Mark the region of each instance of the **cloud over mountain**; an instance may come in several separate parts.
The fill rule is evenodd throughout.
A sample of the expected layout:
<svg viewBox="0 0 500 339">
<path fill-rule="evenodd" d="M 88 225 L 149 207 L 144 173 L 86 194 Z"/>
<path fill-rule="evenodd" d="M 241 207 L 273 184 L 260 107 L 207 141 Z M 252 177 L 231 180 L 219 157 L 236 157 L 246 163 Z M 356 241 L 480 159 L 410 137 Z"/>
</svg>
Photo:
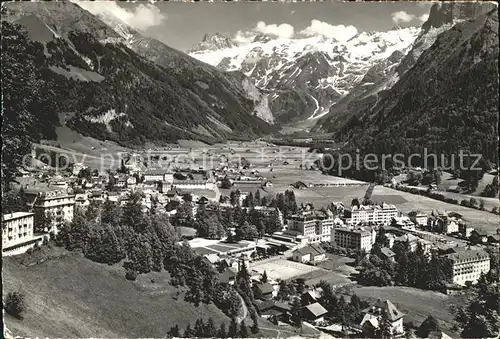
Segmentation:
<svg viewBox="0 0 500 339">
<path fill-rule="evenodd" d="M 315 19 L 312 20 L 310 25 L 300 32 L 300 34 L 308 36 L 313 36 L 322 35 L 328 38 L 333 38 L 339 41 L 346 41 L 355 36 L 358 32 L 357 28 L 351 25 L 350 26 L 338 25 L 332 25 Z"/>
<path fill-rule="evenodd" d="M 111 1 L 102 2 L 84 1 L 72 1 L 86 10 L 96 15 L 114 16 L 135 29 L 141 30 L 145 30 L 151 27 L 159 25 L 167 18 L 166 14 L 162 13 L 158 7 L 151 3 L 144 3 L 137 5 L 133 8 L 128 9 L 120 6 L 117 2 Z"/>
<path fill-rule="evenodd" d="M 414 20 L 418 20 L 422 22 L 426 21 L 428 17 L 428 14 L 424 14 L 420 16 L 417 16 L 413 14 L 411 14 L 405 11 L 397 11 L 399 12 L 395 12 L 391 13 L 391 17 L 393 22 L 397 25 L 404 23 L 408 23 Z"/>
</svg>

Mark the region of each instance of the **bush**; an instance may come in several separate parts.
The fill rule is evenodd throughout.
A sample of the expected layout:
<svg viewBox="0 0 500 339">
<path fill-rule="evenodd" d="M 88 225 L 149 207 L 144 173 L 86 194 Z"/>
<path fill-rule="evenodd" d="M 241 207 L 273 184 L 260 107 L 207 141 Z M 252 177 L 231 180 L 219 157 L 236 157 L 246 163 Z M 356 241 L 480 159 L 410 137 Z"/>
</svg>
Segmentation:
<svg viewBox="0 0 500 339">
<path fill-rule="evenodd" d="M 134 281 L 136 280 L 138 274 L 137 273 L 135 270 L 128 269 L 125 276 L 127 280 Z"/>
<path fill-rule="evenodd" d="M 19 292 L 9 292 L 7 295 L 5 303 L 5 311 L 9 314 L 19 319 L 23 319 L 23 315 L 25 311 L 25 296 L 23 293 Z"/>
</svg>

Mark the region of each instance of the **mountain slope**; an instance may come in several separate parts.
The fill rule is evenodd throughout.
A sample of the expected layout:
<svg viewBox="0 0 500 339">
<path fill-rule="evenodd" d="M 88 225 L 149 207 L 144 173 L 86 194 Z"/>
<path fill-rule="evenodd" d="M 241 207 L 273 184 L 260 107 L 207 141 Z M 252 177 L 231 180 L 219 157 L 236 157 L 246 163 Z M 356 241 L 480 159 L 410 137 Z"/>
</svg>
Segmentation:
<svg viewBox="0 0 500 339">
<path fill-rule="evenodd" d="M 199 318 L 207 320 L 210 315 L 218 326 L 222 322 L 229 323 L 229 319 L 214 305 L 201 304 L 197 307 L 183 300 L 185 291 L 170 284 L 170 275 L 166 272 L 153 272 L 141 275 L 133 282 L 125 279 L 125 270 L 120 266 L 95 263 L 85 258 L 81 254 L 68 252 L 59 248 L 44 249 L 55 257 L 28 267 L 19 262 L 28 256 L 4 258 L 2 265 L 4 295 L 12 291 L 20 291 L 25 294 L 26 313 L 23 320 L 19 320 L 9 315 L 4 316 L 5 325 L 15 336 L 32 337 L 38 336 L 49 337 L 87 338 L 92 337 L 136 337 L 165 337 L 171 326 L 178 324 L 181 330 Z"/>
<path fill-rule="evenodd" d="M 330 107 L 351 91 L 354 87 L 362 82 L 367 72 L 372 69 L 372 76 L 379 77 L 384 75 L 385 70 L 381 67 L 371 69 L 376 65 L 385 64 L 385 67 L 394 67 L 400 60 L 404 54 L 398 52 L 406 50 L 418 34 L 419 28 L 394 29 L 387 32 L 365 32 L 357 34 L 347 41 L 340 41 L 322 36 L 287 39 L 261 34 L 253 36 L 248 44 L 231 45 L 227 37 L 222 38 L 220 34 L 213 37 L 205 37 L 204 42 L 193 47 L 190 52 L 191 56 L 226 71 L 238 70 L 248 76 L 258 88 L 264 89 L 269 95 L 269 101 L 274 115 L 278 122 L 287 124 L 309 119 L 312 126 L 316 119 L 327 113 Z"/>
<path fill-rule="evenodd" d="M 36 40 L 42 26 L 47 33 L 35 43 L 37 56 L 46 78 L 55 80 L 60 112 L 66 113 L 65 123 L 75 130 L 100 139 L 109 139 L 124 143 L 142 144 L 146 141 L 169 142 L 182 138 L 210 141 L 236 137 L 251 137 L 272 131 L 272 127 L 255 114 L 262 111 L 260 98 L 248 93 L 241 81 L 169 47 L 156 40 L 143 37 L 128 27 L 110 27 L 98 18 L 71 2 L 54 2 L 32 3 L 6 3 L 2 18 L 23 25 L 28 31 L 29 38 Z"/>
<path fill-rule="evenodd" d="M 430 48 L 424 51 L 415 63 L 392 88 L 379 94 L 383 97 L 374 106 L 361 109 L 337 133 L 340 138 L 350 140 L 352 147 L 357 147 L 366 152 L 384 153 L 401 152 L 406 155 L 421 151 L 425 148 L 438 154 L 456 154 L 460 151 L 482 154 L 483 158 L 490 161 L 498 161 L 497 125 L 498 121 L 498 15 L 495 8 L 486 15 L 459 23 L 449 30 L 440 34 Z"/>
<path fill-rule="evenodd" d="M 434 43 L 438 35 L 450 29 L 454 24 L 468 19 L 472 19 L 496 7 L 490 3 L 481 4 L 475 3 L 446 3 L 440 4 L 436 3 L 432 6 L 428 19 L 422 26 L 422 30 L 410 47 L 397 56 L 393 55 L 388 59 L 370 69 L 363 80 L 356 85 L 349 93 L 330 108 L 328 115 L 318 121 L 313 130 L 324 132 L 333 132 L 341 130 L 350 119 L 357 118 L 367 110 L 371 109 L 384 98 L 383 91 L 390 89 L 407 71 L 413 67 L 422 53 Z M 380 69 L 374 73 L 380 76 L 366 79 L 376 69 Z M 393 62 L 387 62 L 393 57 Z"/>
</svg>

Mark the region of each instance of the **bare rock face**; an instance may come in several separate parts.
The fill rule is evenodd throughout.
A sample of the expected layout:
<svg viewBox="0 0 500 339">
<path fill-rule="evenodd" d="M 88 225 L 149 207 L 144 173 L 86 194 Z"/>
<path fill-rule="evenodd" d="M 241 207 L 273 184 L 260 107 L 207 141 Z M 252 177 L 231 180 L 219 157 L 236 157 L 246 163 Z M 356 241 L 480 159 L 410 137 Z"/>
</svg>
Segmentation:
<svg viewBox="0 0 500 339">
<path fill-rule="evenodd" d="M 188 52 L 189 53 L 196 52 L 202 50 L 211 50 L 213 51 L 236 46 L 236 44 L 228 37 L 219 33 L 217 33 L 211 36 L 206 33 L 202 41 L 192 47 Z"/>
<path fill-rule="evenodd" d="M 493 3 L 483 3 L 483 4 L 476 2 L 466 2 L 462 3 L 436 3 L 431 7 L 428 20 L 422 25 L 422 29 L 426 31 L 432 28 L 438 28 L 444 25 L 453 23 L 459 20 L 465 20 L 477 17 L 490 11 L 497 6 Z"/>
</svg>

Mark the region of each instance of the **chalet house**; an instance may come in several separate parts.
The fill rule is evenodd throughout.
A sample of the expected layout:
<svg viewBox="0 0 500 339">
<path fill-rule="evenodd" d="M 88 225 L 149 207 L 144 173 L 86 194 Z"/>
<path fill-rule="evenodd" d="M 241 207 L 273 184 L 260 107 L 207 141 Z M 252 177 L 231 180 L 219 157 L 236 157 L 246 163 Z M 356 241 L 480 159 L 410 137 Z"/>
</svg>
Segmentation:
<svg viewBox="0 0 500 339">
<path fill-rule="evenodd" d="M 321 296 L 322 290 L 322 288 L 314 288 L 316 289 L 311 289 L 303 293 L 301 297 L 301 301 L 303 305 L 307 305 L 317 303 Z"/>
<path fill-rule="evenodd" d="M 485 232 L 481 230 L 476 230 L 476 229 L 472 231 L 471 234 L 470 238 L 471 242 L 476 243 L 487 243 L 488 239 L 488 234 Z"/>
<path fill-rule="evenodd" d="M 390 249 L 386 247 L 383 247 L 381 250 L 382 255 L 384 258 L 389 260 L 393 262 L 395 261 L 395 253 Z"/>
<path fill-rule="evenodd" d="M 408 216 L 413 223 L 419 226 L 426 226 L 427 224 L 427 219 L 428 219 L 427 215 L 418 211 L 412 211 L 408 213 Z"/>
<path fill-rule="evenodd" d="M 137 184 L 137 180 L 135 176 L 130 176 L 126 179 L 127 185 L 128 186 L 133 186 Z"/>
<path fill-rule="evenodd" d="M 260 299 L 264 300 L 268 300 L 271 299 L 277 295 L 276 291 L 275 291 L 273 286 L 269 283 L 257 283 L 259 284 L 254 284 L 253 287 L 258 295 L 260 295 Z"/>
<path fill-rule="evenodd" d="M 278 302 L 271 300 L 267 300 L 260 302 L 256 302 L 256 307 L 259 314 L 262 318 L 267 319 L 273 318 L 279 320 L 285 321 L 291 309 L 290 305 L 284 303 Z"/>
<path fill-rule="evenodd" d="M 304 189 L 308 187 L 305 183 L 301 181 L 298 181 L 293 184 L 291 184 L 292 187 L 296 189 Z"/>
<path fill-rule="evenodd" d="M 235 283 L 236 277 L 236 273 L 231 270 L 228 268 L 226 268 L 223 272 L 219 274 L 219 279 L 221 284 L 233 285 Z"/>
<path fill-rule="evenodd" d="M 318 244 L 311 244 L 309 245 L 298 249 L 293 252 L 293 260 L 302 263 L 308 262 L 315 263 L 320 262 L 326 260 L 326 251 Z"/>
<path fill-rule="evenodd" d="M 474 227 L 471 226 L 464 223 L 460 223 L 462 224 L 459 224 L 459 233 L 463 236 L 467 238 L 470 238 L 472 233 L 473 230 L 474 232 Z"/>
<path fill-rule="evenodd" d="M 493 235 L 489 235 L 488 238 L 488 243 L 495 244 L 499 244 L 500 242 L 500 234 L 497 234 Z"/>
<path fill-rule="evenodd" d="M 218 254 L 214 253 L 210 254 L 206 254 L 203 256 L 203 260 L 210 264 L 212 267 L 216 267 L 220 260 L 221 260 Z"/>
<path fill-rule="evenodd" d="M 360 324 L 362 328 L 365 335 L 369 337 L 373 337 L 374 331 L 379 328 L 379 320 L 381 316 L 385 313 L 392 325 L 391 331 L 393 335 L 398 335 L 404 333 L 403 324 L 403 319 L 405 314 L 398 310 L 392 302 L 388 300 L 383 301 L 379 298 L 374 304 L 363 311 L 365 314 Z"/>
<path fill-rule="evenodd" d="M 313 323 L 320 323 L 324 321 L 324 316 L 329 312 L 319 303 L 318 302 L 304 306 L 303 311 L 303 315 L 306 320 Z"/>
<path fill-rule="evenodd" d="M 265 183 L 261 186 L 265 188 L 269 187 L 272 187 L 273 185 L 271 181 L 265 181 Z"/>
</svg>

